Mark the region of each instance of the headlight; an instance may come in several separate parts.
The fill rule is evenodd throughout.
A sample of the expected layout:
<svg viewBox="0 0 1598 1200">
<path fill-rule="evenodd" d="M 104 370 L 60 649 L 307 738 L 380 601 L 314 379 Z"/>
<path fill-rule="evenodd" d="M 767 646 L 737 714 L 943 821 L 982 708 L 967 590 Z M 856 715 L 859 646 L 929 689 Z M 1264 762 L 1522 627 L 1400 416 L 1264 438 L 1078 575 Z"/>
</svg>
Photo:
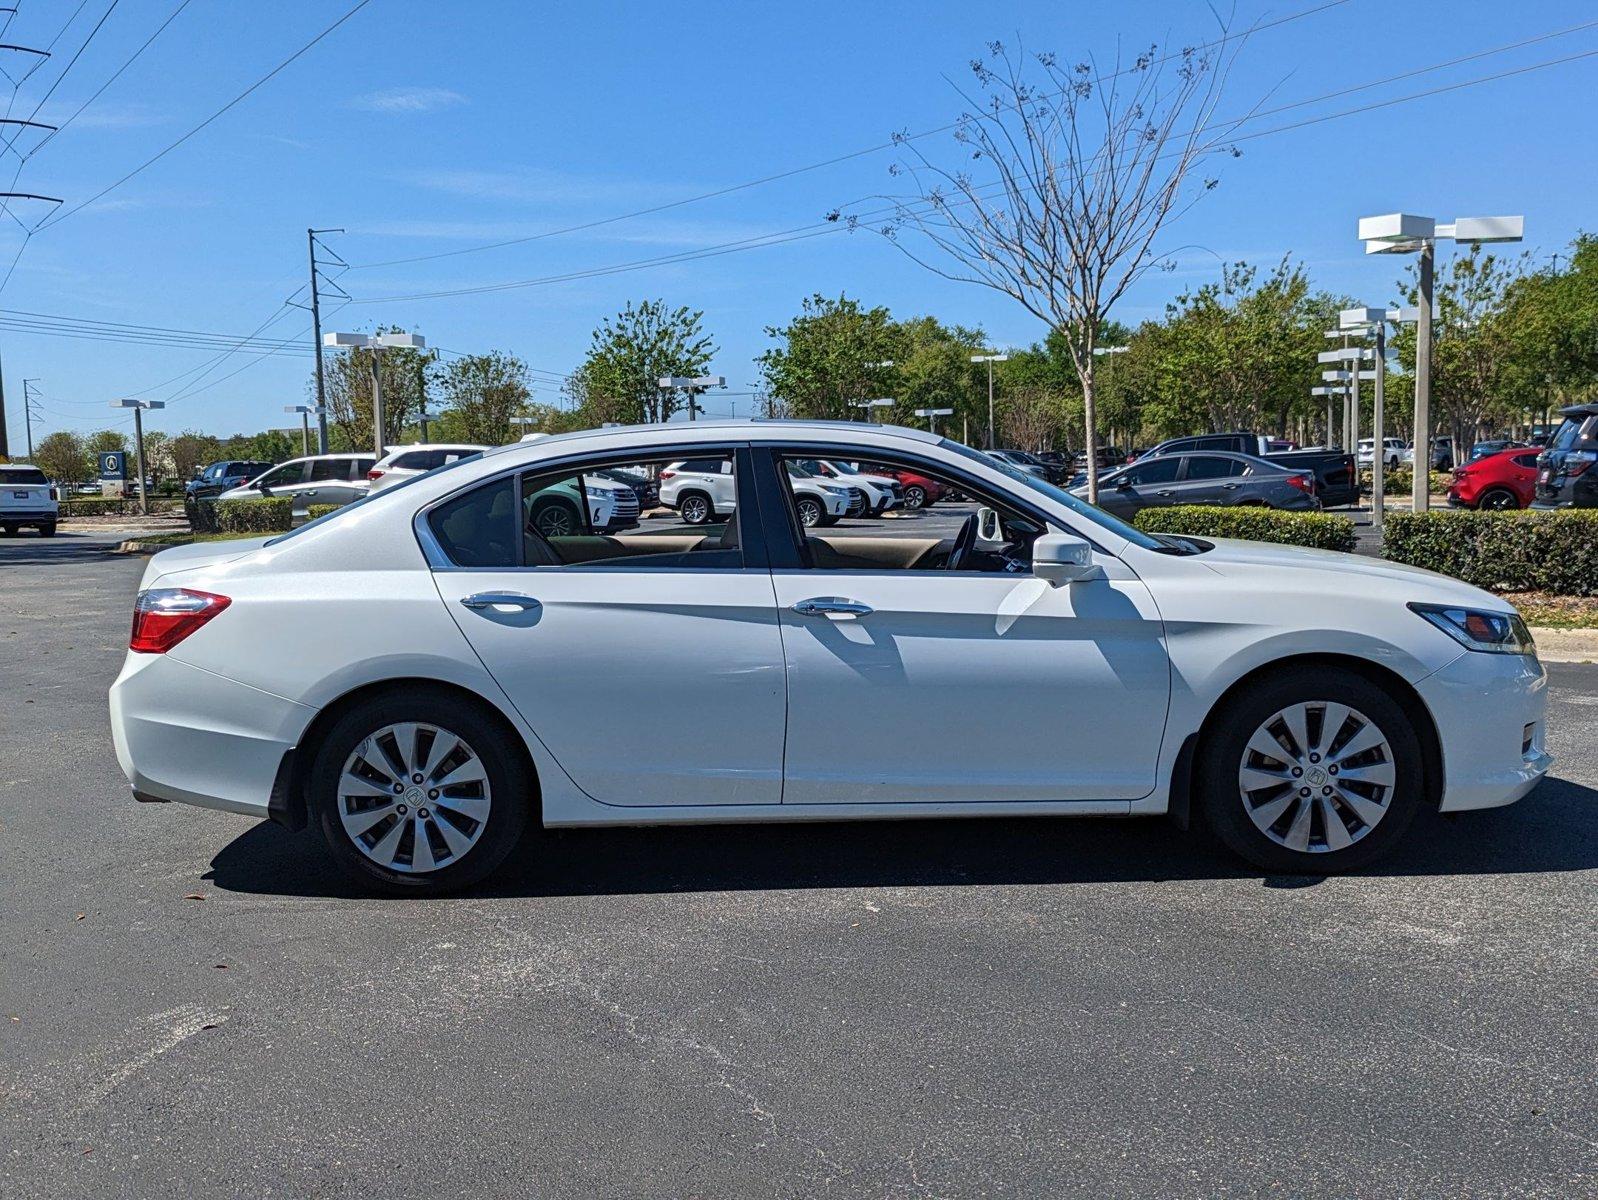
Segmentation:
<svg viewBox="0 0 1598 1200">
<path fill-rule="evenodd" d="M 1453 606 L 1412 603 L 1407 607 L 1447 634 L 1467 649 L 1480 652 L 1512 654 L 1535 654 L 1534 642 L 1519 614 L 1467 609 Z"/>
<path fill-rule="evenodd" d="M 609 490 L 592 485 L 585 485 L 585 491 L 587 496 L 591 499 L 602 500 L 610 498 L 611 494 Z"/>
<path fill-rule="evenodd" d="M 823 490 L 830 495 L 837 497 L 846 497 L 848 493 L 847 489 L 831 485 L 821 485 Z"/>
</svg>

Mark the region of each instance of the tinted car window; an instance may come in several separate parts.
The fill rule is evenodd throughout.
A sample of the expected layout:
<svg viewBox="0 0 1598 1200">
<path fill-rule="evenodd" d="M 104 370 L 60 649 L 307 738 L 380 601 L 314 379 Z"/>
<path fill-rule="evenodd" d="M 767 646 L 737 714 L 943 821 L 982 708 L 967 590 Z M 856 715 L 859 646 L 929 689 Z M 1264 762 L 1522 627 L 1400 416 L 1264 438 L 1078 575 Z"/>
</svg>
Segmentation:
<svg viewBox="0 0 1598 1200">
<path fill-rule="evenodd" d="M 1125 478 L 1135 486 L 1175 481 L 1182 460 L 1174 457 L 1160 456 L 1134 465 L 1126 473 Z"/>
<path fill-rule="evenodd" d="M 1513 464 L 1519 467 L 1526 468 L 1532 468 L 1536 466 L 1537 454 L 1533 453 L 1514 456 L 1512 460 Z"/>
<path fill-rule="evenodd" d="M 37 468 L 22 466 L 0 466 L 0 483 L 9 484 L 46 484 L 48 480 L 42 471 Z"/>
<path fill-rule="evenodd" d="M 690 472 L 717 474 L 721 473 L 724 460 L 717 458 L 699 458 L 682 461 L 679 470 Z"/>
<path fill-rule="evenodd" d="M 310 465 L 309 481 L 316 482 L 339 480 L 344 480 L 348 478 L 347 470 L 349 460 L 333 459 L 316 459 Z"/>
<path fill-rule="evenodd" d="M 513 567 L 519 565 L 519 552 L 514 506 L 513 481 L 508 477 L 472 490 L 441 505 L 428 516 L 428 523 L 447 557 L 460 567 Z"/>
<path fill-rule="evenodd" d="M 443 451 L 412 451 L 398 456 L 390 464 L 393 468 L 424 470 L 430 470 L 442 464 L 443 460 Z"/>
<path fill-rule="evenodd" d="M 296 485 L 305 481 L 307 462 L 302 460 L 284 464 L 263 476 L 257 481 L 269 487 L 283 487 Z"/>
<path fill-rule="evenodd" d="M 1186 480 L 1191 481 L 1233 477 L 1243 473 L 1244 464 L 1237 460 L 1217 456 L 1199 455 L 1188 458 Z"/>
</svg>

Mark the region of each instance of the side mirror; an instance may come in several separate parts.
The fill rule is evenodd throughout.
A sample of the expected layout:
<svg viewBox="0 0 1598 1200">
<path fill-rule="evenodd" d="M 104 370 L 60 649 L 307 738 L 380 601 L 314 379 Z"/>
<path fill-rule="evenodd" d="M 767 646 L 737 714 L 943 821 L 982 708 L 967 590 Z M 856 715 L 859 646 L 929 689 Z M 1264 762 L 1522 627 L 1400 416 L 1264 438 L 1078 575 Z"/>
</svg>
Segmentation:
<svg viewBox="0 0 1598 1200">
<path fill-rule="evenodd" d="M 1102 573 L 1093 561 L 1091 546 L 1085 540 L 1070 534 L 1049 533 L 1038 537 L 1032 545 L 1032 564 L 1033 574 L 1054 586 L 1084 581 L 1101 577 Z"/>
<path fill-rule="evenodd" d="M 1128 491 L 1132 489 L 1133 485 L 1130 477 L 1122 477 L 1116 484 L 1116 491 Z"/>
<path fill-rule="evenodd" d="M 979 541 L 994 543 L 1002 543 L 1004 539 L 1001 519 L 997 511 L 989 506 L 980 506 L 977 513 L 977 537 Z"/>
<path fill-rule="evenodd" d="M 272 489 L 267 485 L 263 483 L 258 483 L 253 486 L 263 497 L 272 495 Z"/>
</svg>

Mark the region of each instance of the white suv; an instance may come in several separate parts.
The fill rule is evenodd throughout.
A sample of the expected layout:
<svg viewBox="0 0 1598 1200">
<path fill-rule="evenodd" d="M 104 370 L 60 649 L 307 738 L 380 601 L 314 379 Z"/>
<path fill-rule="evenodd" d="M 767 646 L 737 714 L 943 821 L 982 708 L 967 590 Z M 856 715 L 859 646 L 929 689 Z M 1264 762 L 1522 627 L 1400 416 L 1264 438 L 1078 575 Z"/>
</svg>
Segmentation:
<svg viewBox="0 0 1598 1200">
<path fill-rule="evenodd" d="M 0 464 L 0 529 L 8 536 L 14 535 L 23 526 L 32 526 L 44 537 L 55 536 L 59 509 L 57 490 L 38 467 L 27 464 Z"/>
<path fill-rule="evenodd" d="M 371 492 L 377 492 L 409 478 L 436 468 L 486 451 L 490 447 L 473 444 L 454 444 L 421 443 L 386 447 L 387 454 L 367 472 Z"/>
<path fill-rule="evenodd" d="M 703 524 L 730 516 L 736 506 L 732 461 L 727 458 L 702 458 L 673 462 L 660 472 L 660 504 L 677 510 L 686 524 Z M 800 520 L 806 527 L 831 525 L 852 511 L 863 511 L 865 502 L 862 491 L 829 483 L 789 463 L 788 474 Z"/>
<path fill-rule="evenodd" d="M 878 516 L 889 509 L 901 506 L 903 502 L 902 484 L 890 477 L 862 472 L 853 464 L 836 460 L 799 459 L 799 465 L 814 475 L 827 479 L 841 486 L 859 488 L 865 497 L 865 516 Z"/>
</svg>

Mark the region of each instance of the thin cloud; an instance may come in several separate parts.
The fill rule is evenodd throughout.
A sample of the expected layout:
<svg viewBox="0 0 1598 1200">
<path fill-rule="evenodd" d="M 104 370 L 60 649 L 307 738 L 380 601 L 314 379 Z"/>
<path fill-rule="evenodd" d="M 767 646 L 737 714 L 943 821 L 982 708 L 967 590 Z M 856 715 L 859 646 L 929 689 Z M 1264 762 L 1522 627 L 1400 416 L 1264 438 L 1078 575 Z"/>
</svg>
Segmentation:
<svg viewBox="0 0 1598 1200">
<path fill-rule="evenodd" d="M 384 113 L 424 113 L 465 104 L 468 98 L 450 89 L 431 87 L 396 87 L 380 90 L 355 97 L 349 102 L 351 107 L 365 111 Z"/>
</svg>

